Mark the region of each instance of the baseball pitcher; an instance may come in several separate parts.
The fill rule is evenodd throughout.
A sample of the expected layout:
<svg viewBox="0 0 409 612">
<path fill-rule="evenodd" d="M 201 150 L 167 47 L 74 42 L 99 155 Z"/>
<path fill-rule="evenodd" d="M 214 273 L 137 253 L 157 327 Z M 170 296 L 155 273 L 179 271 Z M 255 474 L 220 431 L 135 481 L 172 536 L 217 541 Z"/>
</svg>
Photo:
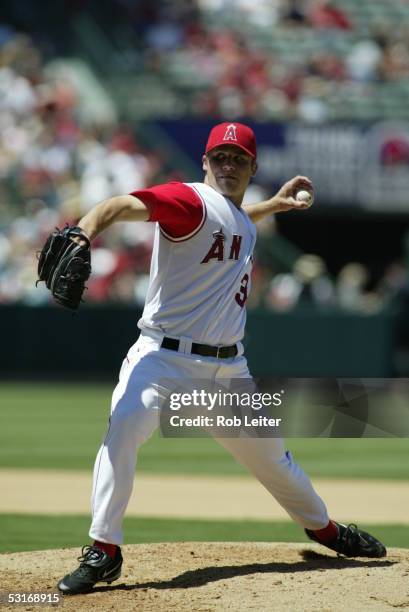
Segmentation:
<svg viewBox="0 0 409 612">
<path fill-rule="evenodd" d="M 123 541 L 122 523 L 133 486 L 137 451 L 158 426 L 158 394 L 167 392 L 157 382 L 166 379 L 206 379 L 212 381 L 231 379 L 251 378 L 242 346 L 246 316 L 246 303 L 251 285 L 251 272 L 256 236 L 255 222 L 273 213 L 306 209 L 311 203 L 311 199 L 297 196 L 300 191 L 313 195 L 313 185 L 307 177 L 297 176 L 283 185 L 276 195 L 265 201 L 242 208 L 244 194 L 257 169 L 256 139 L 251 128 L 239 123 L 221 123 L 211 130 L 202 159 L 204 182 L 189 183 L 173 182 L 111 198 L 98 204 L 79 221 L 78 226 L 50 238 L 40 258 L 39 277 L 46 281 L 56 300 L 71 308 L 78 308 L 85 282 L 90 272 L 89 244 L 104 230 L 117 221 L 142 221 L 156 223 L 156 231 L 152 256 L 149 287 L 143 314 L 139 322 L 140 336 L 125 357 L 113 395 L 108 430 L 95 462 L 92 497 L 91 545 L 83 546 L 79 567 L 61 579 L 57 586 L 64 595 L 88 592 L 97 582 L 112 582 L 121 575 L 122 558 L 120 546 Z M 330 519 L 323 501 L 314 490 L 309 478 L 293 459 L 280 438 L 231 437 L 218 439 L 220 443 L 261 482 L 276 500 L 305 531 L 310 538 L 346 556 L 383 557 L 386 553 L 385 547 L 372 536 L 353 525 L 345 526 Z"/>
</svg>

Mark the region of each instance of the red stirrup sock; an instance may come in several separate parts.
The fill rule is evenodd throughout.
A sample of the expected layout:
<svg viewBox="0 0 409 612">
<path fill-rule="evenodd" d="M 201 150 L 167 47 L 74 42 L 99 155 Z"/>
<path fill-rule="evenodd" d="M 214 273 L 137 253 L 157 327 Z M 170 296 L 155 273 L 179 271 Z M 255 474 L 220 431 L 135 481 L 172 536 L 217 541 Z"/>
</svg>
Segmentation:
<svg viewBox="0 0 409 612">
<path fill-rule="evenodd" d="M 106 543 L 95 540 L 93 544 L 93 546 L 95 546 L 107 553 L 111 558 L 115 558 L 116 555 L 117 545 L 111 544 Z"/>
<path fill-rule="evenodd" d="M 339 530 L 337 524 L 330 520 L 328 524 L 325 528 L 313 531 L 314 535 L 322 542 L 330 542 L 337 539 L 339 534 Z"/>
</svg>

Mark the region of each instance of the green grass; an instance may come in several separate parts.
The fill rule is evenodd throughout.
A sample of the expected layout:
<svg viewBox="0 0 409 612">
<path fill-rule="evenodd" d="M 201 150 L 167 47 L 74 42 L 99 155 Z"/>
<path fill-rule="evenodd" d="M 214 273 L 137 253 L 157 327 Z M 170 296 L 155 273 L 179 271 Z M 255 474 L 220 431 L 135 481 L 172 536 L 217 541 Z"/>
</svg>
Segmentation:
<svg viewBox="0 0 409 612">
<path fill-rule="evenodd" d="M 104 435 L 108 417 L 112 389 L 111 385 L 6 383 L 2 382 L 0 386 L 0 467 L 71 469 L 87 470 L 92 468 L 96 452 Z M 409 438 L 390 438 L 376 439 L 312 439 L 289 439 L 286 444 L 296 459 L 311 476 L 366 478 L 408 479 Z M 143 447 L 139 455 L 138 470 L 155 473 L 214 474 L 241 474 L 245 471 L 214 440 L 207 438 L 195 438 L 165 439 L 156 434 Z"/>
<path fill-rule="evenodd" d="M 230 520 L 226 521 L 171 519 L 127 518 L 125 522 L 126 544 L 161 542 L 188 541 L 273 541 L 304 542 L 308 541 L 302 529 L 293 522 L 245 521 Z M 88 542 L 89 516 L 65 516 L 0 514 L 1 527 L 0 534 L 0 552 L 11 552 L 82 546 Z M 409 548 L 409 531 L 406 525 L 359 525 L 364 529 L 377 536 L 388 546 Z"/>
</svg>

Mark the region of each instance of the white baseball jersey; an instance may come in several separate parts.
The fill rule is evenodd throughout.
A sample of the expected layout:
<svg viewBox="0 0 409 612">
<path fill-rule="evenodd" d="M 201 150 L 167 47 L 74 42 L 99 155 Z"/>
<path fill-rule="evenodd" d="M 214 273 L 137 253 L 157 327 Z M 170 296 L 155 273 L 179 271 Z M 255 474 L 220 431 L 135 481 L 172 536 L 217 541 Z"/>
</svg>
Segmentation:
<svg viewBox="0 0 409 612">
<path fill-rule="evenodd" d="M 135 193 L 151 210 L 159 209 L 157 214 L 151 212 L 151 220 L 158 220 L 155 237 L 151 264 L 150 281 L 144 312 L 138 324 L 141 329 L 152 329 L 174 337 L 186 336 L 197 342 L 213 345 L 230 345 L 243 339 L 246 315 L 245 304 L 250 289 L 253 254 L 256 238 L 256 229 L 246 213 L 208 185 L 201 183 L 171 183 Z M 183 226 L 183 235 L 176 235 L 172 229 L 178 226 L 179 205 L 184 207 L 182 213 L 195 222 Z M 173 200 L 167 203 L 168 193 L 176 196 L 177 203 L 173 206 Z M 163 212 L 166 203 L 169 207 Z"/>
</svg>

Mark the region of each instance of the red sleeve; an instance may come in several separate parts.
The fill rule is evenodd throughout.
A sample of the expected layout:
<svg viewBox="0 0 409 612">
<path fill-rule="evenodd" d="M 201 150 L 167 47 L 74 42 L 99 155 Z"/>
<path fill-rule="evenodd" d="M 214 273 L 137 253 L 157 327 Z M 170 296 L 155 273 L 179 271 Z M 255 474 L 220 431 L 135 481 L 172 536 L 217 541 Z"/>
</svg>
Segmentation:
<svg viewBox="0 0 409 612">
<path fill-rule="evenodd" d="M 140 199 L 147 207 L 150 215 L 148 220 L 153 222 L 157 220 L 165 234 L 168 234 L 170 238 L 188 238 L 200 228 L 203 223 L 205 215 L 205 210 L 203 201 L 195 189 L 183 183 L 177 182 L 170 182 L 170 183 L 154 186 L 147 189 L 134 191 L 130 194 Z"/>
</svg>

